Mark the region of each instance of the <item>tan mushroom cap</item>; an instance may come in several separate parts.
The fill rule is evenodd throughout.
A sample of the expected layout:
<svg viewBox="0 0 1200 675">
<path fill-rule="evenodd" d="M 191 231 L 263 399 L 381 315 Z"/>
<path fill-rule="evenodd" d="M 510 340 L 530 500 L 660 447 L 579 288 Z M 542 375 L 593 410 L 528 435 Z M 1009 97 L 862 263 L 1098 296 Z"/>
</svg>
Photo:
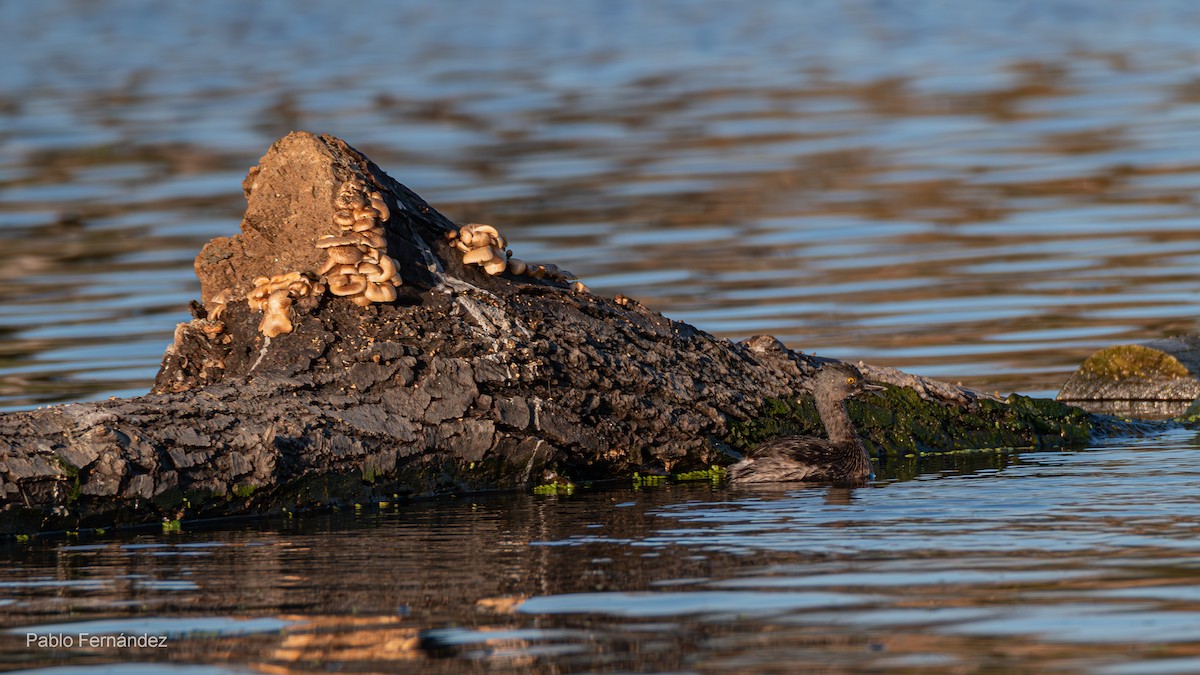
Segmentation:
<svg viewBox="0 0 1200 675">
<path fill-rule="evenodd" d="M 357 274 L 351 275 L 339 274 L 328 277 L 328 285 L 330 293 L 336 296 L 349 296 L 358 294 L 365 290 L 368 282 L 365 277 Z"/>
<path fill-rule="evenodd" d="M 464 254 L 463 259 L 463 264 L 484 264 L 496 257 L 504 257 L 502 251 L 490 245 L 472 249 Z"/>
<path fill-rule="evenodd" d="M 317 239 L 315 243 L 316 247 L 324 249 L 339 246 L 351 246 L 358 242 L 356 239 L 350 236 L 328 235 L 324 235 Z"/>
<path fill-rule="evenodd" d="M 507 266 L 507 258 L 500 256 L 495 256 L 484 265 L 484 269 L 487 274 L 495 276 L 504 272 Z"/>
<path fill-rule="evenodd" d="M 381 193 L 377 192 L 371 192 L 369 198 L 370 205 L 378 212 L 379 220 L 386 221 L 390 219 L 390 210 L 386 203 L 386 202 Z"/>
<path fill-rule="evenodd" d="M 348 209 L 341 209 L 335 212 L 333 219 L 334 224 L 338 225 L 338 226 L 347 228 L 352 226 L 355 220 L 353 215 Z"/>
<path fill-rule="evenodd" d="M 382 249 L 386 248 L 386 240 L 379 228 L 372 228 L 361 232 L 355 232 L 354 234 L 358 242 L 373 249 Z"/>
<path fill-rule="evenodd" d="M 356 219 L 351 227 L 352 231 L 357 233 L 367 231 L 377 226 L 378 220 L 376 216 L 361 216 Z"/>
<path fill-rule="evenodd" d="M 268 338 L 273 338 L 279 335 L 292 332 L 294 326 L 286 313 L 267 313 L 263 318 L 259 326 L 259 331 Z"/>
<path fill-rule="evenodd" d="M 590 293 L 590 289 L 586 285 L 579 281 L 575 281 L 571 287 L 572 291 L 579 293 Z"/>
<path fill-rule="evenodd" d="M 385 255 L 381 255 L 378 263 L 379 271 L 374 274 L 367 274 L 368 281 L 375 283 L 386 283 L 398 276 L 397 264 L 395 260 L 389 256 Z"/>
<path fill-rule="evenodd" d="M 373 302 L 382 303 L 393 302 L 397 297 L 397 292 L 394 286 L 387 284 L 381 284 L 373 283 L 368 285 L 364 293 L 365 297 Z"/>
<path fill-rule="evenodd" d="M 281 289 L 272 292 L 266 301 L 267 313 L 285 313 L 291 308 L 292 302 L 289 290 Z"/>
<path fill-rule="evenodd" d="M 527 270 L 527 265 L 524 261 L 517 258 L 509 258 L 507 262 L 508 271 L 515 275 L 523 275 Z"/>
<path fill-rule="evenodd" d="M 330 260 L 334 260 L 342 264 L 356 264 L 362 260 L 363 254 L 353 245 L 331 247 L 326 250 Z"/>
</svg>

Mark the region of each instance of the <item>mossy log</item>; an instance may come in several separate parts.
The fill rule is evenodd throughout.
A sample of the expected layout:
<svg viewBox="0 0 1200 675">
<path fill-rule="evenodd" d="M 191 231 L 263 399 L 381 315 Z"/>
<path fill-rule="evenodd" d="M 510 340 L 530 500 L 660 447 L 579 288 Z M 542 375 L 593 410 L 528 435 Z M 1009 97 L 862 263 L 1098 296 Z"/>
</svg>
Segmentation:
<svg viewBox="0 0 1200 675">
<path fill-rule="evenodd" d="M 0 533 L 12 534 L 284 511 L 452 492 L 531 486 L 551 474 L 580 481 L 627 477 L 634 473 L 683 471 L 732 462 L 740 450 L 777 432 L 821 432 L 796 399 L 824 359 L 794 353 L 767 335 L 736 344 L 656 314 L 633 300 L 599 297 L 555 278 L 486 273 L 447 241 L 456 226 L 340 139 L 295 132 L 275 143 L 243 183 L 248 203 L 240 234 L 209 243 L 195 261 L 205 303 L 192 303 L 193 320 L 178 327 L 151 393 L 137 398 L 66 405 L 0 416 Z M 868 378 L 894 386 L 887 395 L 853 409 L 873 450 L 880 456 L 967 447 L 1082 445 L 1107 421 L 1053 401 L 999 400 L 890 369 L 862 366 Z M 335 202 L 347 181 L 359 183 L 385 200 L 386 253 L 396 260 L 402 282 L 392 300 L 359 306 L 347 298 L 314 291 L 285 310 L 294 329 L 268 338 L 260 330 L 264 315 L 245 300 L 259 277 L 300 272 L 318 288 L 326 255 L 315 243 L 337 231 Z"/>
<path fill-rule="evenodd" d="M 1071 376 L 1058 394 L 1058 399 L 1094 411 L 1141 416 L 1176 417 L 1184 413 L 1200 395 L 1200 336 L 1180 336 L 1155 340 L 1139 344 L 1111 346 L 1095 352 Z"/>
</svg>

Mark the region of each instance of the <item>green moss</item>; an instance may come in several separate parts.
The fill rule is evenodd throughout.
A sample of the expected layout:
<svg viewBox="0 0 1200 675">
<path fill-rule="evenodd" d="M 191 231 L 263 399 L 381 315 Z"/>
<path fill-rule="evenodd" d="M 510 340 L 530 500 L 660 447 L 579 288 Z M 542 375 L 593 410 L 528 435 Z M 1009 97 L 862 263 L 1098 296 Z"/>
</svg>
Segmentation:
<svg viewBox="0 0 1200 675">
<path fill-rule="evenodd" d="M 1174 357 L 1157 349 L 1141 345 L 1119 345 L 1100 350 L 1088 358 L 1080 367 L 1080 372 L 1095 378 L 1116 381 L 1123 381 L 1133 379 L 1176 379 L 1190 377 L 1188 369 Z"/>
<path fill-rule="evenodd" d="M 164 519 L 162 523 L 162 531 L 165 533 L 180 532 L 182 529 L 180 519 Z"/>
<path fill-rule="evenodd" d="M 241 484 L 233 487 L 232 492 L 235 496 L 242 498 L 248 498 L 254 493 L 258 486 L 251 484 Z"/>
<path fill-rule="evenodd" d="M 27 534 L 16 534 L 16 541 L 23 544 L 31 541 L 31 535 Z"/>
<path fill-rule="evenodd" d="M 676 481 L 709 481 L 714 483 L 723 481 L 727 476 L 728 472 L 724 467 L 713 465 L 709 469 L 684 472 L 673 476 Z"/>
<path fill-rule="evenodd" d="M 653 487 L 665 485 L 669 482 L 669 476 L 654 474 L 642 475 L 636 472 L 632 475 L 633 487 L 636 489 L 647 487 Z"/>
<path fill-rule="evenodd" d="M 869 452 L 877 458 L 899 459 L 966 448 L 1054 448 L 1083 446 L 1100 434 L 1143 432 L 1147 425 L 1089 413 L 1054 400 L 1012 395 L 1003 401 L 980 400 L 968 409 L 925 401 L 912 389 L 889 387 L 878 395 L 861 397 L 848 402 L 848 410 Z M 799 401 L 767 400 L 759 416 L 751 420 L 731 424 L 728 444 L 743 452 L 768 439 L 782 435 L 825 435 L 810 394 L 805 394 Z"/>
<path fill-rule="evenodd" d="M 536 486 L 532 489 L 534 494 L 545 495 L 569 495 L 574 493 L 576 489 L 576 485 L 572 482 L 560 477 L 553 482 Z"/>
<path fill-rule="evenodd" d="M 72 480 L 73 484 L 67 495 L 67 502 L 69 505 L 78 501 L 80 494 L 80 470 L 60 457 L 54 456 L 59 467 L 68 478 Z"/>
</svg>

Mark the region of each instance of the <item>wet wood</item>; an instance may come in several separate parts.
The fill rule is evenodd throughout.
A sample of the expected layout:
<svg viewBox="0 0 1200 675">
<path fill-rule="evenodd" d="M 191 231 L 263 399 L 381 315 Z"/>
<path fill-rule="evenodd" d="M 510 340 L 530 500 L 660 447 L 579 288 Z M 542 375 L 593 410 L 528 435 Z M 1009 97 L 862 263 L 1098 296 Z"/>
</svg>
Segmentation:
<svg viewBox="0 0 1200 675">
<path fill-rule="evenodd" d="M 445 236 L 456 226 L 340 139 L 295 132 L 275 143 L 244 183 L 248 206 L 239 234 L 207 244 L 195 261 L 205 302 L 193 304 L 193 321 L 179 326 L 150 395 L 129 399 L 76 404 L 0 416 L 0 533 L 34 532 L 195 517 L 261 513 L 452 492 L 528 486 L 556 474 L 587 480 L 730 463 L 737 455 L 729 448 L 735 426 L 755 421 L 768 401 L 806 391 L 813 369 L 826 360 L 792 352 L 769 336 L 734 344 L 658 314 L 629 299 L 615 300 L 572 290 L 565 281 L 486 273 L 477 265 L 466 266 Z M 262 315 L 244 300 L 257 277 L 301 271 L 315 278 L 326 257 L 315 241 L 336 231 L 334 199 L 340 184 L 360 180 L 387 200 L 386 245 L 403 278 L 396 300 L 363 307 L 326 293 L 297 300 L 290 312 L 294 330 L 269 339 L 258 331 Z M 866 376 L 915 391 L 939 411 L 936 423 L 922 422 L 924 438 L 956 427 L 946 410 L 970 411 L 980 402 L 974 392 L 895 371 L 863 365 Z M 1069 432 L 1040 418 L 1005 437 L 1007 443 L 1061 443 Z M 895 416 L 881 414 L 877 426 L 896 434 Z M 978 417 L 979 429 L 993 429 L 991 418 Z"/>
</svg>

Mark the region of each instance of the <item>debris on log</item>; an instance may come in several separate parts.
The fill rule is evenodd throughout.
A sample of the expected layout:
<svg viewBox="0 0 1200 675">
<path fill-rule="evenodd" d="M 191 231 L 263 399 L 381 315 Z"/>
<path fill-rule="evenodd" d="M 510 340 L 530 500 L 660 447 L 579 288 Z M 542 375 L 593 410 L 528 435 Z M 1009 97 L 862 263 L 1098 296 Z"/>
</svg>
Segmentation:
<svg viewBox="0 0 1200 675">
<path fill-rule="evenodd" d="M 1177 417 L 1183 414 L 1200 395 L 1200 336 L 1180 336 L 1155 340 L 1139 344 L 1111 346 L 1095 352 L 1072 374 L 1057 396 L 1059 400 L 1093 411 L 1142 417 Z"/>
<path fill-rule="evenodd" d="M 179 325 L 150 394 L 136 398 L 66 405 L 0 416 L 0 535 L 285 511 L 465 491 L 527 487 L 553 476 L 597 480 L 724 466 L 762 437 L 810 424 L 801 399 L 822 359 L 793 352 L 768 335 L 734 343 L 665 317 L 624 296 L 602 298 L 552 263 L 513 258 L 506 239 L 495 226 L 453 223 L 340 139 L 297 132 L 276 141 L 243 183 L 248 206 L 238 234 L 206 244 L 195 261 L 203 302 L 192 302 L 193 321 Z M 947 384 L 863 364 L 867 377 L 893 386 L 885 397 L 852 410 L 878 458 L 966 447 L 1056 447 L 1082 443 L 1117 424 L 1055 402 L 1012 397 L 1003 401 Z"/>
</svg>

